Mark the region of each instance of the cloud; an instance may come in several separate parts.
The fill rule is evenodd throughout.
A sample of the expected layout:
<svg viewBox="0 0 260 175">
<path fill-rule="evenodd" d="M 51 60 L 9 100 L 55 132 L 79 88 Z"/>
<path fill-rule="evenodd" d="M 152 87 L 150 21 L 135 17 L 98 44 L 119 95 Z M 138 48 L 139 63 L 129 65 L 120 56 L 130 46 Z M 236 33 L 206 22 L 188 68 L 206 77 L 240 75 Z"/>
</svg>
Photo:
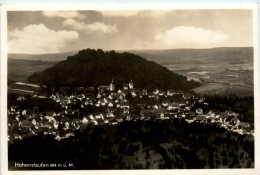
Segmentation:
<svg viewBox="0 0 260 175">
<path fill-rule="evenodd" d="M 43 24 L 33 24 L 31 25 L 25 26 L 22 30 L 16 29 L 12 31 L 9 33 L 8 48 L 9 53 L 29 53 L 33 54 L 52 53 L 60 52 L 66 46 L 68 42 L 74 41 L 79 38 L 79 34 L 75 31 L 67 31 L 65 30 L 55 31 L 48 28 Z"/>
<path fill-rule="evenodd" d="M 120 16 L 125 17 L 133 16 L 137 15 L 140 11 L 134 10 L 103 10 L 105 11 L 100 11 L 102 14 L 102 16 L 107 17 L 116 17 Z"/>
<path fill-rule="evenodd" d="M 103 24 L 105 23 L 95 22 L 91 24 L 87 24 L 83 22 L 79 22 L 74 20 L 75 19 L 68 19 L 64 21 L 63 24 L 65 26 L 73 28 L 73 29 L 88 32 L 95 32 L 112 33 L 117 32 L 117 29 L 115 24 L 114 26 Z"/>
<path fill-rule="evenodd" d="M 147 10 L 145 11 L 141 11 L 140 14 L 145 16 L 156 17 L 160 17 L 170 12 L 173 13 L 174 13 L 174 11 L 166 10 Z"/>
<path fill-rule="evenodd" d="M 148 16 L 155 17 L 159 17 L 171 11 L 167 10 L 103 10 L 105 11 L 100 11 L 104 17 L 129 17 L 137 15 Z"/>
<path fill-rule="evenodd" d="M 217 31 L 200 28 L 191 27 L 183 26 L 178 26 L 169 30 L 164 33 L 160 33 L 155 36 L 156 41 L 160 41 L 164 44 L 169 48 L 205 48 L 214 47 L 218 47 L 223 43 L 229 40 L 229 35 L 220 31 Z"/>
<path fill-rule="evenodd" d="M 87 17 L 83 15 L 76 11 L 43 11 L 42 14 L 47 17 L 52 17 L 67 18 L 71 18 L 84 19 Z"/>
</svg>

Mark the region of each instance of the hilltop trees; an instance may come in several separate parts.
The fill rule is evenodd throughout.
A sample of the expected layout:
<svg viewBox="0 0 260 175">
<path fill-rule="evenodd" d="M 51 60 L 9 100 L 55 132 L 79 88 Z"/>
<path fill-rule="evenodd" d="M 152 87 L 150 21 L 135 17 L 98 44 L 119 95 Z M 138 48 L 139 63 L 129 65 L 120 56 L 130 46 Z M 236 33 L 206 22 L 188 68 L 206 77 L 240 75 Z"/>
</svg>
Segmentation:
<svg viewBox="0 0 260 175">
<path fill-rule="evenodd" d="M 43 84 L 49 87 L 59 88 L 63 87 L 96 86 L 107 84 L 113 79 L 117 88 L 121 88 L 123 83 L 129 82 L 132 78 L 136 88 L 144 88 L 150 90 L 156 89 L 156 88 L 165 90 L 169 89 L 173 89 L 187 91 L 200 85 L 193 81 L 187 81 L 186 77 L 172 72 L 166 68 L 160 65 L 150 61 L 148 61 L 141 57 L 130 53 L 117 53 L 114 51 L 105 52 L 100 49 L 96 50 L 88 49 L 80 50 L 76 55 L 67 57 L 67 60 L 62 61 L 52 67 L 40 72 L 34 74 L 27 79 L 31 82 Z"/>
</svg>

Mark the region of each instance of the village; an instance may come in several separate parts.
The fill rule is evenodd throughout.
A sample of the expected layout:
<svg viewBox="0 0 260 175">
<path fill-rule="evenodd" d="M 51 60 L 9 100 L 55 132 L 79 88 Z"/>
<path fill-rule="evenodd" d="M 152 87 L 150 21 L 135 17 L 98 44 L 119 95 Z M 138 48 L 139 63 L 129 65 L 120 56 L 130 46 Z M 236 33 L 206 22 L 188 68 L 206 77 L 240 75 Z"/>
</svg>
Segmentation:
<svg viewBox="0 0 260 175">
<path fill-rule="evenodd" d="M 212 125 L 223 128 L 231 132 L 235 132 L 239 134 L 254 134 L 250 128 L 250 124 L 239 120 L 238 114 L 230 110 L 226 111 L 220 111 L 207 108 L 208 104 L 203 97 L 197 97 L 193 94 L 189 93 L 184 93 L 180 90 L 176 91 L 172 89 L 165 91 L 157 89 L 150 92 L 145 89 L 134 88 L 134 84 L 132 80 L 128 83 L 123 84 L 122 89 L 116 89 L 112 79 L 110 85 L 101 85 L 96 88 L 92 87 L 81 87 L 77 88 L 77 93 L 66 95 L 56 92 L 48 96 L 41 96 L 34 94 L 32 98 L 46 98 L 51 99 L 61 106 L 60 112 L 50 111 L 44 112 L 40 111 L 36 112 L 32 110 L 21 109 L 19 105 L 13 106 L 8 110 L 8 139 L 10 143 L 42 133 L 45 135 L 49 134 L 54 136 L 56 140 L 60 141 L 62 139 L 74 136 L 75 131 L 84 131 L 90 125 L 96 126 L 109 125 L 117 125 L 123 122 L 143 120 L 146 121 L 153 120 L 151 121 L 171 120 L 175 118 L 182 119 L 189 123 L 195 122 L 203 124 Z M 26 99 L 24 96 L 19 96 L 16 101 L 22 101 Z"/>
</svg>

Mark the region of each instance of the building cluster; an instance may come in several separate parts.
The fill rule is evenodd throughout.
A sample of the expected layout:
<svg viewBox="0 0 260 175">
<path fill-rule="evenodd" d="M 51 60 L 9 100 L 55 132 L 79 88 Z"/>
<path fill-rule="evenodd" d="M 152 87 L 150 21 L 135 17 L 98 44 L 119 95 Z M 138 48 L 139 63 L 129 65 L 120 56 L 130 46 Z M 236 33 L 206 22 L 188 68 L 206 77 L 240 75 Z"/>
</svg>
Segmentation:
<svg viewBox="0 0 260 175">
<path fill-rule="evenodd" d="M 78 130 L 82 131 L 86 129 L 88 125 L 116 125 L 124 121 L 151 120 L 170 120 L 175 118 L 184 119 L 189 123 L 196 122 L 206 124 L 215 125 L 240 134 L 252 134 L 248 123 L 243 122 L 238 119 L 238 114 L 232 111 L 219 111 L 207 109 L 208 104 L 206 103 L 204 98 L 198 98 L 193 95 L 173 90 L 164 91 L 156 89 L 151 92 L 145 89 L 139 89 L 135 88 L 132 79 L 129 83 L 123 84 L 122 88 L 116 90 L 113 81 L 108 85 L 99 86 L 95 92 L 95 87 L 79 88 L 80 92 L 70 95 L 62 95 L 57 92 L 46 98 L 50 98 L 60 105 L 62 110 L 58 111 L 37 112 L 27 109 L 22 109 L 18 106 L 12 106 L 8 111 L 8 138 L 10 142 L 23 139 L 40 133 L 53 135 L 58 140 L 74 136 L 74 132 Z M 19 97 L 17 100 L 22 101 L 26 99 Z M 39 98 L 36 94 L 33 98 Z M 204 106 L 204 112 L 201 106 Z M 135 99 L 139 99 L 136 103 Z M 153 103 L 146 103 L 148 101 Z M 195 107 L 199 105 L 201 107 Z"/>
</svg>

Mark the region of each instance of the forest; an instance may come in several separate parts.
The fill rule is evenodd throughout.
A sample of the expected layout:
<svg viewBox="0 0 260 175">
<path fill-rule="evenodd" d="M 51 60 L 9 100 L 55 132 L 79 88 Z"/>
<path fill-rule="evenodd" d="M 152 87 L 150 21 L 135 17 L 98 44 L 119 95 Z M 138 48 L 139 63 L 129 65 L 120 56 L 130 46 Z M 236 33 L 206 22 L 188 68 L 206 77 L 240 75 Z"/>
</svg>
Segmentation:
<svg viewBox="0 0 260 175">
<path fill-rule="evenodd" d="M 14 162 L 33 163 L 73 163 L 74 167 L 60 168 L 56 167 L 47 169 L 140 169 L 173 169 L 228 168 L 254 168 L 254 138 L 250 135 L 240 135 L 214 126 L 204 125 L 197 123 L 188 124 L 184 119 L 175 119 L 164 121 L 134 121 L 124 122 L 119 125 L 94 126 L 89 125 L 86 130 L 76 132 L 74 137 L 67 138 L 60 141 L 54 140 L 53 136 L 43 134 L 19 141 L 14 144 L 9 145 L 9 170 L 22 170 L 14 166 Z M 31 168 L 39 170 L 41 168 Z"/>
</svg>

